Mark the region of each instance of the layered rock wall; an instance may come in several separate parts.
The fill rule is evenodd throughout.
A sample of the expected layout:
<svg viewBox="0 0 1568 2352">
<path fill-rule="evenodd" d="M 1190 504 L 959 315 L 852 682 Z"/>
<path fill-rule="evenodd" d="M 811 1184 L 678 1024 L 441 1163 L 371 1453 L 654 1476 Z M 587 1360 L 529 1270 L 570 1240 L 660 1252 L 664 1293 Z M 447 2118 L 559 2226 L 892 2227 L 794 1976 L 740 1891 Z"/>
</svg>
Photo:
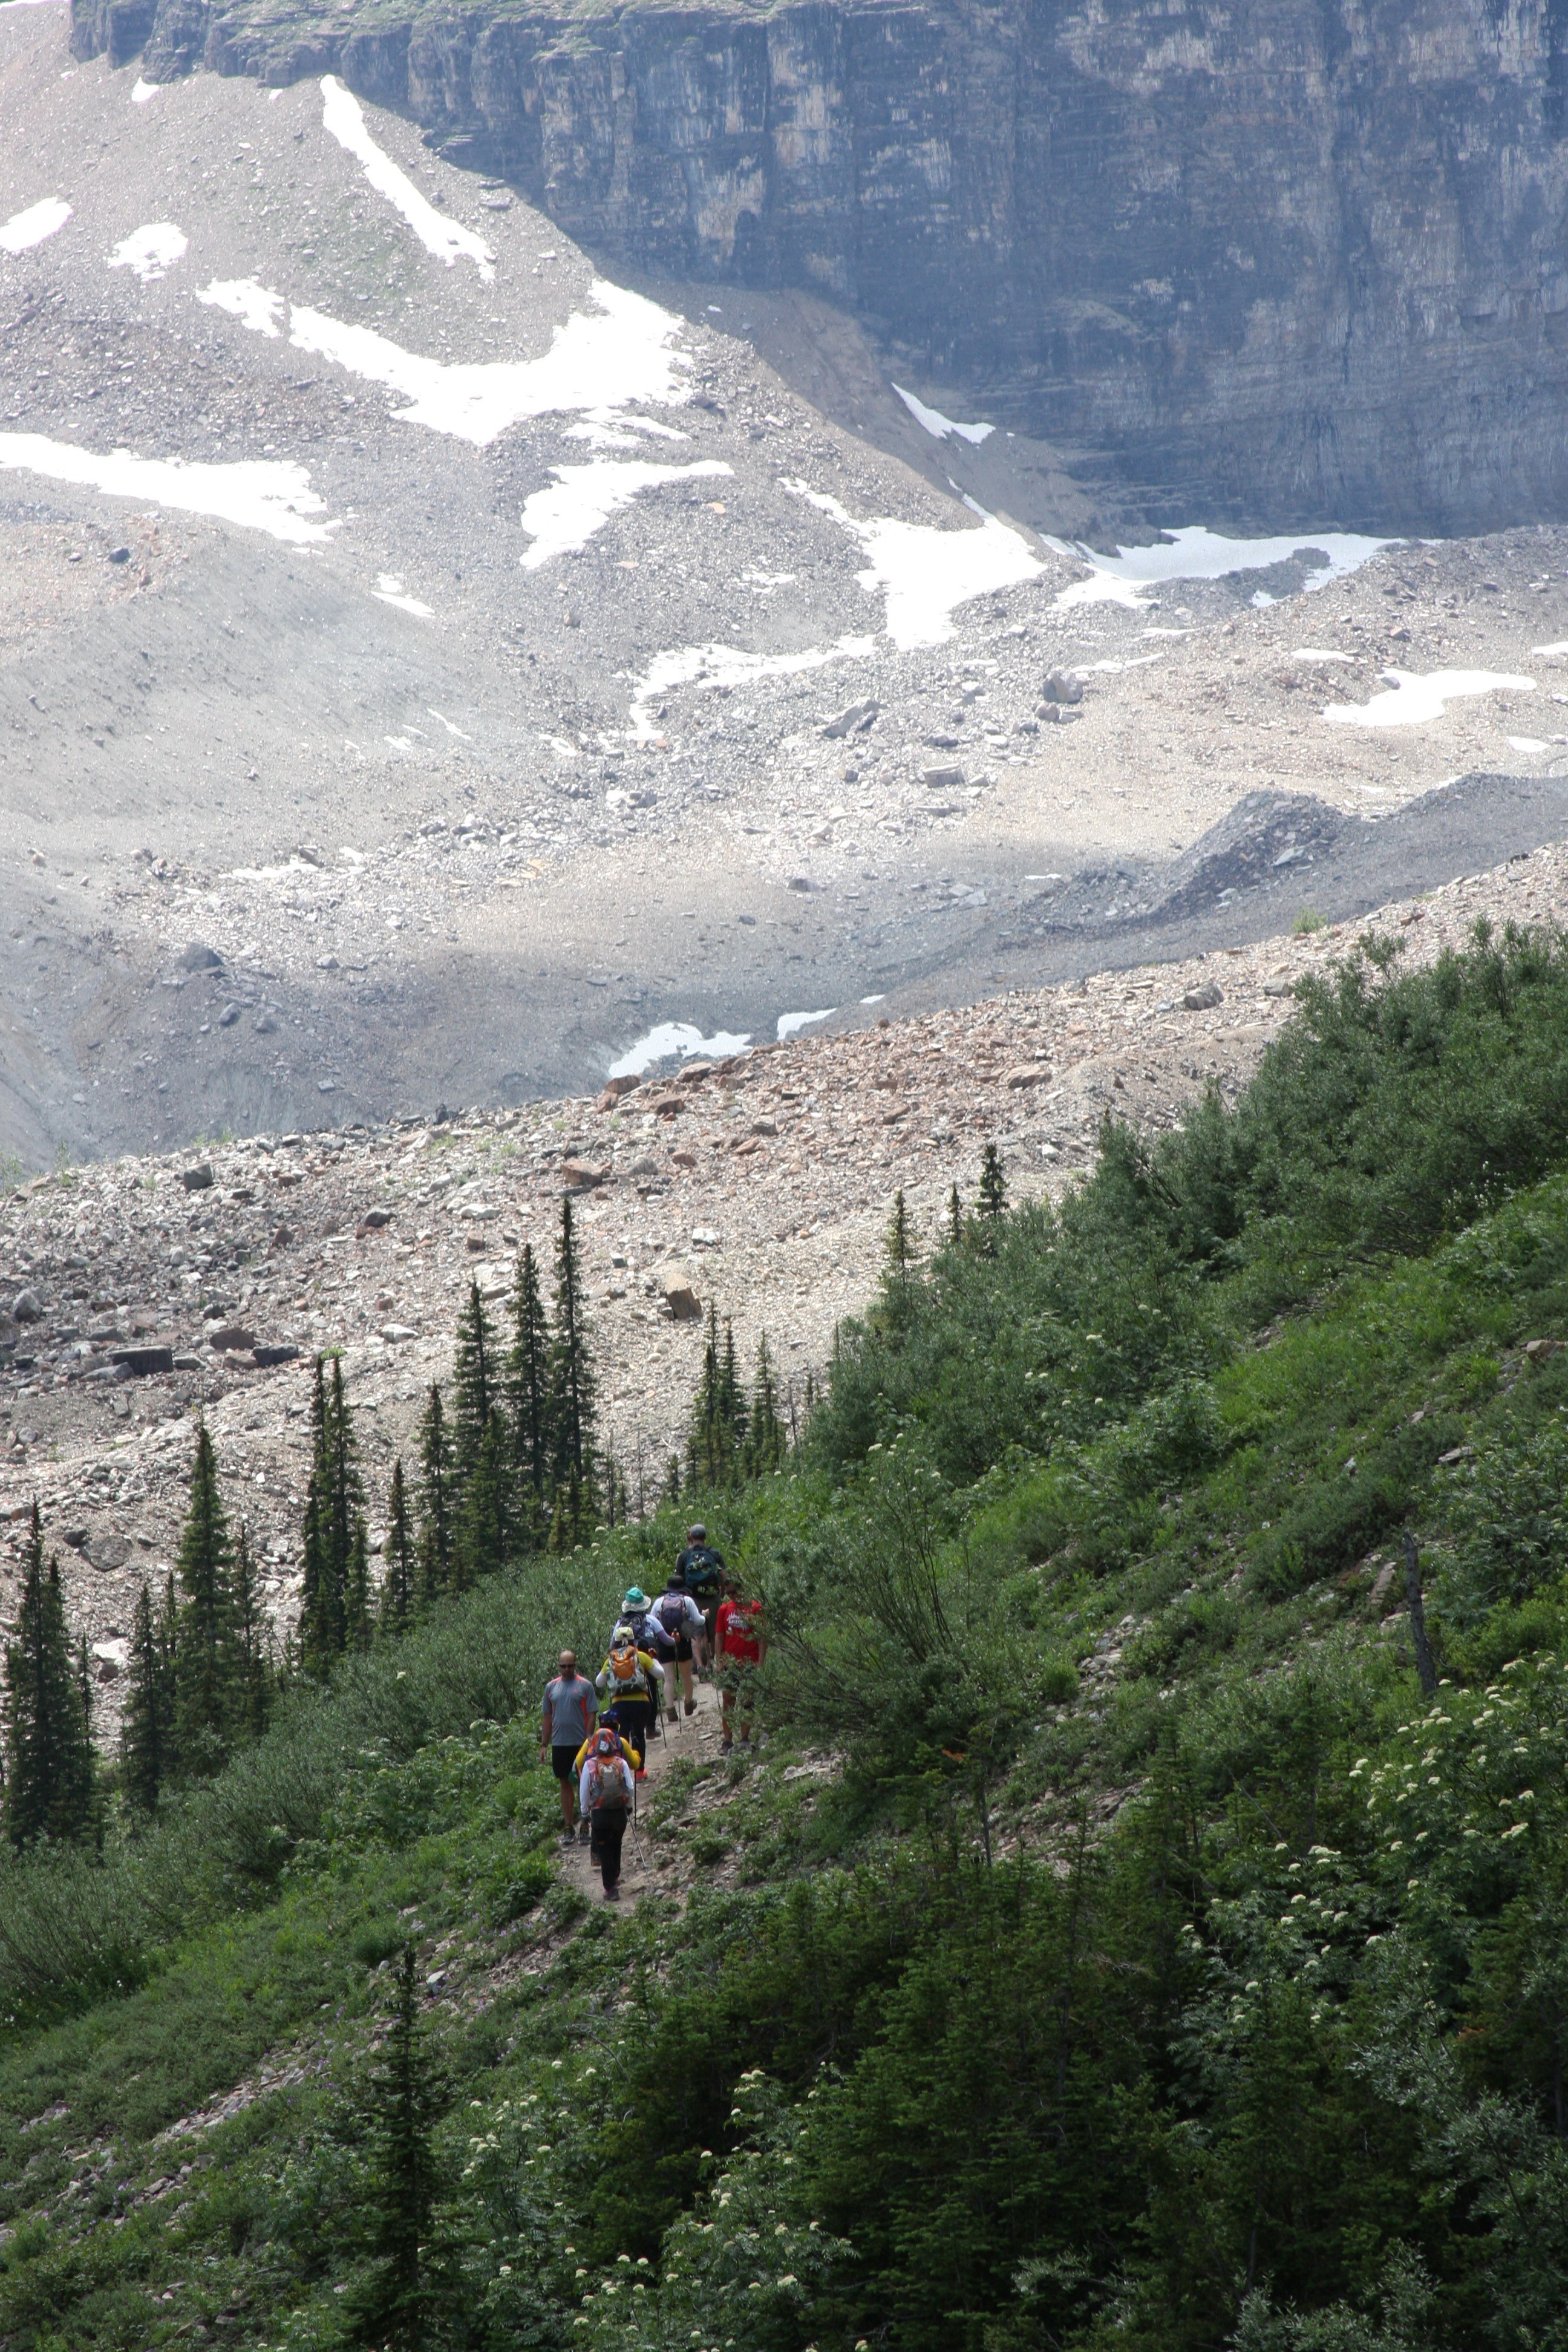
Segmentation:
<svg viewBox="0 0 1568 2352">
<path fill-rule="evenodd" d="M 510 177 L 596 253 L 647 271 L 761 284 L 803 283 L 850 304 L 924 381 L 962 386 L 977 412 L 1056 442 L 1079 471 L 1142 482 L 1163 520 L 1221 516 L 1447 531 L 1568 509 L 1568 0 L 801 0 L 801 5 L 576 11 L 466 0 L 319 12 L 263 0 L 74 0 L 78 54 L 145 55 L 153 79 L 205 65 L 278 82 L 331 68 L 364 96 L 413 115 L 445 149 Z"/>
</svg>

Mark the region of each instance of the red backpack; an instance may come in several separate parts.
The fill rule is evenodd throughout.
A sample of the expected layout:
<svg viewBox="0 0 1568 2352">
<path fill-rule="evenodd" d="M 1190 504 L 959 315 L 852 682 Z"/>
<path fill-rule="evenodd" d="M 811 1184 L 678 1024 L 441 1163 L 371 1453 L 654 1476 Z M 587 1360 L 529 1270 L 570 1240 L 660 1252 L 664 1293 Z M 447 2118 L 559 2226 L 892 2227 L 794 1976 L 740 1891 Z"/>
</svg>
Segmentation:
<svg viewBox="0 0 1568 2352">
<path fill-rule="evenodd" d="M 589 1811 L 595 1813 L 626 1810 L 627 1801 L 623 1772 L 623 1758 L 619 1740 L 612 1732 L 601 1731 L 595 1737 L 589 1761 Z"/>
</svg>

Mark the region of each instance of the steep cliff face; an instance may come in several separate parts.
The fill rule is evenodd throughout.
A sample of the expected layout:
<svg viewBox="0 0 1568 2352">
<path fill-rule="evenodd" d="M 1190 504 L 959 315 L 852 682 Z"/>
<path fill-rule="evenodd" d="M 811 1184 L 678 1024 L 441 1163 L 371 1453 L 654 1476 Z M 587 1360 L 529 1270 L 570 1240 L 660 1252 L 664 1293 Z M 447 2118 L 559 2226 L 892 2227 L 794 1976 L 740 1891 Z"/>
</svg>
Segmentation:
<svg viewBox="0 0 1568 2352">
<path fill-rule="evenodd" d="M 74 0 L 78 53 L 145 54 L 154 78 L 205 65 L 279 82 L 331 67 L 365 96 L 414 115 L 446 149 L 507 175 L 597 253 L 653 271 L 814 287 L 856 307 L 893 351 L 929 379 L 965 384 L 981 413 L 1052 441 L 1082 470 L 1140 482 L 1164 520 L 1222 514 L 1443 530 L 1568 512 L 1568 0 L 803 0 L 803 5 L 576 12 L 468 0 L 327 10 L 255 0 Z"/>
</svg>

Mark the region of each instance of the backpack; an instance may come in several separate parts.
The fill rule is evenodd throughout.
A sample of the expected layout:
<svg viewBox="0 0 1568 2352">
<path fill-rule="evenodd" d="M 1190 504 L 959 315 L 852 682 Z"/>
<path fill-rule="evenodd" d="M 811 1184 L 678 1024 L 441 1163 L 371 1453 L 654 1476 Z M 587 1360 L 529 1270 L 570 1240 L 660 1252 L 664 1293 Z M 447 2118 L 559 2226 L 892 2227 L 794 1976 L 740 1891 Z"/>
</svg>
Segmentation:
<svg viewBox="0 0 1568 2352">
<path fill-rule="evenodd" d="M 716 1595 L 723 1566 L 718 1554 L 706 1545 L 689 1550 L 682 1556 L 682 1567 L 689 1594 L 700 1602 Z"/>
<path fill-rule="evenodd" d="M 664 1595 L 656 1605 L 658 1618 L 667 1638 L 674 1641 L 686 1632 L 688 1595 L 684 1593 L 670 1592 Z"/>
<path fill-rule="evenodd" d="M 602 1733 L 596 1737 L 589 1763 L 589 1811 L 594 1813 L 626 1811 L 627 1801 L 621 1768 L 622 1760 L 619 1741 L 612 1735 Z"/>
<path fill-rule="evenodd" d="M 638 1612 L 624 1621 L 629 1625 L 637 1645 L 658 1657 L 668 1650 L 669 1643 L 661 1622 L 651 1609 Z"/>
<path fill-rule="evenodd" d="M 613 1650 L 608 1660 L 610 1675 L 613 1682 L 625 1686 L 617 1695 L 628 1696 L 646 1681 L 634 1650 Z"/>
</svg>

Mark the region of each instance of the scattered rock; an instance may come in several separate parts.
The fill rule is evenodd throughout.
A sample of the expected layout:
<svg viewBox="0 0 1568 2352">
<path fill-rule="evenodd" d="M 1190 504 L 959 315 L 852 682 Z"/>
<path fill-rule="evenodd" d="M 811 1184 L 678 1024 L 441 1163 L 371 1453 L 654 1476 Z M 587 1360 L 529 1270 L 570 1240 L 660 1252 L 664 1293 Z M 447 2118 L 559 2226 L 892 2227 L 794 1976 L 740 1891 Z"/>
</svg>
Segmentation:
<svg viewBox="0 0 1568 2352">
<path fill-rule="evenodd" d="M 1048 1066 L 1025 1064 L 1014 1066 L 1006 1074 L 1004 1083 L 1009 1090 L 1021 1090 L 1041 1084 L 1049 1078 L 1051 1072 Z"/>
<path fill-rule="evenodd" d="M 661 1285 L 665 1305 L 673 1320 L 689 1320 L 700 1318 L 701 1312 L 700 1301 L 687 1268 L 672 1265 L 662 1269 Z"/>
<path fill-rule="evenodd" d="M 1224 1001 L 1223 992 L 1216 983 L 1209 982 L 1185 991 L 1181 1000 L 1184 1009 L 1195 1012 L 1216 1009 Z"/>
<path fill-rule="evenodd" d="M 279 1223 L 271 1237 L 270 1246 L 275 1249 L 283 1248 L 290 1245 L 294 1239 L 293 1231 L 285 1223 Z"/>
<path fill-rule="evenodd" d="M 962 788 L 964 782 L 964 770 L 959 765 L 931 765 L 921 768 L 919 772 L 919 782 L 928 789 L 942 790 Z"/>
<path fill-rule="evenodd" d="M 650 1156 L 643 1155 L 632 1163 L 629 1172 L 635 1178 L 656 1177 L 661 1172 L 659 1163 Z"/>
<path fill-rule="evenodd" d="M 252 1351 L 252 1360 L 258 1368 L 268 1369 L 291 1362 L 299 1359 L 302 1351 L 299 1345 L 290 1343 L 257 1345 Z"/>
<path fill-rule="evenodd" d="M 181 1183 L 188 1193 L 213 1188 L 215 1181 L 214 1171 L 210 1163 L 202 1163 L 181 1171 Z"/>
<path fill-rule="evenodd" d="M 1081 679 L 1072 674 L 1058 669 L 1047 674 L 1043 686 L 1043 698 L 1048 705 L 1073 707 L 1081 704 L 1084 698 L 1084 688 Z"/>
<path fill-rule="evenodd" d="M 358 1229 L 360 1233 L 380 1230 L 387 1226 L 392 1220 L 393 1212 L 382 1206 L 373 1206 L 364 1213 Z"/>
<path fill-rule="evenodd" d="M 208 1335 L 208 1345 L 215 1352 L 243 1351 L 247 1352 L 255 1349 L 257 1343 L 254 1334 L 238 1325 L 224 1325 Z"/>
<path fill-rule="evenodd" d="M 687 1170 L 693 1170 L 697 1166 L 696 1154 L 688 1149 L 679 1149 L 671 1153 L 672 1163 L 677 1167 Z"/>
<path fill-rule="evenodd" d="M 869 729 L 879 714 L 880 706 L 875 698 L 868 698 L 849 706 L 825 725 L 820 731 L 827 740 L 841 740 L 854 733 L 862 732 Z"/>
<path fill-rule="evenodd" d="M 677 1115 L 685 1111 L 689 1107 L 686 1097 L 678 1090 L 671 1090 L 651 1098 L 647 1107 L 649 1112 L 661 1117 Z"/>
<path fill-rule="evenodd" d="M 754 1136 L 762 1138 L 775 1137 L 778 1131 L 776 1121 L 771 1117 L 763 1116 L 752 1120 L 750 1132 Z"/>
<path fill-rule="evenodd" d="M 37 1293 L 30 1288 L 24 1288 L 18 1292 L 14 1299 L 11 1311 L 14 1320 L 20 1325 L 41 1320 L 43 1310 Z"/>
<path fill-rule="evenodd" d="M 172 1349 L 167 1346 L 130 1347 L 115 1351 L 111 1360 L 125 1367 L 129 1374 L 139 1378 L 171 1373 L 174 1368 L 174 1360 Z"/>
<path fill-rule="evenodd" d="M 114 1531 L 89 1536 L 84 1548 L 86 1556 L 94 1568 L 104 1572 L 110 1572 L 123 1567 L 132 1556 L 132 1546 L 128 1538 Z"/>
<path fill-rule="evenodd" d="M 1560 1350 L 1563 1343 L 1553 1339 L 1538 1339 L 1526 1343 L 1523 1351 L 1527 1359 L 1538 1364 L 1547 1361 Z"/>
<path fill-rule="evenodd" d="M 220 970 L 223 966 L 223 957 L 205 943 L 192 942 L 183 951 L 178 960 L 180 968 L 188 972 Z"/>
<path fill-rule="evenodd" d="M 719 1246 L 721 1238 L 718 1230 L 711 1228 L 698 1228 L 693 1230 L 690 1238 L 692 1247 L 706 1249 Z"/>
<path fill-rule="evenodd" d="M 607 1078 L 604 1091 L 617 1099 L 638 1088 L 642 1082 L 637 1074 L 623 1074 Z"/>
<path fill-rule="evenodd" d="M 563 1161 L 561 1173 L 568 1188 L 582 1190 L 592 1189 L 602 1184 L 606 1181 L 609 1171 L 605 1167 L 577 1158 L 569 1158 Z"/>
<path fill-rule="evenodd" d="M 107 561 L 111 564 L 120 565 L 130 562 L 132 551 L 128 546 L 121 545 L 108 551 Z"/>
</svg>

